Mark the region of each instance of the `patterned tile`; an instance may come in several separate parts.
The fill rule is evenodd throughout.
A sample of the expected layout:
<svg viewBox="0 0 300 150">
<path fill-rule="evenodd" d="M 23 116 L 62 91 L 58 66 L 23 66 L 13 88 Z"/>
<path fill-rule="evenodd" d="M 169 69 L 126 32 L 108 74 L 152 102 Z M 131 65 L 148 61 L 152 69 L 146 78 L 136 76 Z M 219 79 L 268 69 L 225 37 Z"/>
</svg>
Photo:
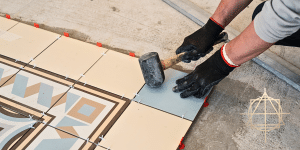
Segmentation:
<svg viewBox="0 0 300 150">
<path fill-rule="evenodd" d="M 4 136 L 0 136 L 3 139 L 2 146 L 15 146 L 12 148 L 29 149 L 34 148 L 38 149 L 43 147 L 48 146 L 52 149 L 53 143 L 68 143 L 69 148 L 64 145 L 60 145 L 64 149 L 66 148 L 77 149 L 81 148 L 86 149 L 93 149 L 97 146 L 90 142 L 98 143 L 100 140 L 99 135 L 105 135 L 129 104 L 131 100 L 91 86 L 79 83 L 73 87 L 75 81 L 70 79 L 65 79 L 58 75 L 28 65 L 7 82 L 0 88 L 0 108 L 5 105 L 6 111 L 17 110 L 9 113 L 17 112 L 22 113 L 25 118 L 19 121 L 19 124 L 14 122 L 17 119 L 1 117 L 2 121 L 7 124 L 0 126 L 0 132 L 8 134 Z M 8 125 L 19 125 L 8 132 Z M 34 128 L 28 128 L 34 123 Z M 87 143 L 82 138 L 91 141 Z M 32 117 L 36 121 L 28 120 Z M 9 64 L 15 62 L 5 61 Z"/>
<path fill-rule="evenodd" d="M 129 105 L 130 101 L 130 100 L 124 97 L 118 96 L 114 94 L 107 92 L 103 90 L 100 90 L 91 86 L 87 85 L 76 84 L 75 86 L 75 90 L 76 90 L 86 93 L 86 96 L 82 95 L 86 100 L 83 101 L 85 101 L 88 99 L 94 101 L 93 103 L 87 103 L 87 102 L 80 104 L 79 102 L 72 108 L 77 115 L 74 115 L 75 117 L 84 120 L 80 122 L 86 122 L 84 123 L 91 127 L 98 123 L 98 126 L 93 129 L 93 132 L 89 131 L 92 131 L 91 129 L 87 130 L 87 128 L 88 127 L 82 126 L 81 128 L 86 128 L 85 130 L 88 131 L 91 133 L 88 137 L 92 142 L 96 143 L 100 142 L 101 138 L 98 138 L 106 134 L 111 127 L 127 107 Z M 87 122 L 92 122 L 89 120 L 93 119 L 93 114 L 97 113 L 97 107 L 99 111 L 102 106 L 107 105 L 103 101 L 106 101 L 106 103 L 114 103 L 114 106 L 105 118 L 100 122 L 101 118 L 101 114 L 103 114 L 106 108 L 102 110 L 102 111 L 98 117 L 96 117 L 95 121 L 90 124 Z M 88 143 L 80 148 L 87 149 L 93 149 L 97 146 L 96 145 L 89 143 Z M 89 115 L 90 111 L 84 111 L 84 109 L 88 108 L 92 108 L 91 107 L 95 108 L 93 112 Z M 72 115 L 71 110 L 67 113 L 71 115 Z M 78 92 L 74 94 L 79 94 L 79 92 Z M 76 107 L 76 105 L 82 107 Z M 80 127 L 73 127 L 75 128 L 79 128 Z M 83 113 L 80 115 L 77 114 Z"/>
<path fill-rule="evenodd" d="M 144 84 L 145 83 L 143 77 L 139 64 L 138 59 L 124 54 L 113 51 L 108 51 L 85 75 L 84 77 L 79 80 L 84 83 L 90 84 L 90 85 L 122 96 L 126 97 L 130 99 L 134 98 L 135 94 L 139 91 Z"/>
<path fill-rule="evenodd" d="M 27 118 L 29 117 L 23 116 L 21 115 L 8 109 L 1 107 L 0 108 L 0 129 L 1 127 L 0 136 L 0 149 L 5 149 L 10 147 L 14 138 L 14 137 L 18 136 L 19 137 L 25 134 L 25 133 L 29 128 L 30 130 L 30 126 L 36 122 Z"/>
<path fill-rule="evenodd" d="M 42 112 L 10 99 L 0 95 L 0 127 L 1 128 L 0 135 L 0 149 L 15 149 L 20 148 L 20 149 L 24 148 L 29 145 L 31 140 L 34 140 L 37 135 L 44 130 L 43 123 L 35 121 L 37 120 L 50 123 L 54 116 L 49 115 L 42 118 Z"/>
<path fill-rule="evenodd" d="M 152 88 L 146 85 L 142 88 L 137 97 L 135 97 L 134 101 L 140 101 L 140 103 L 153 107 L 158 109 L 175 115 L 181 117 L 184 115 L 184 118 L 188 119 L 192 121 L 193 121 L 198 112 L 202 106 L 204 102 L 205 97 L 200 99 L 193 97 L 191 97 L 183 99 L 180 97 L 179 93 L 173 93 L 172 88 L 176 85 L 175 81 L 180 78 L 188 74 L 172 69 L 168 69 L 164 71 L 165 75 L 165 80 L 161 87 L 157 88 Z M 207 95 L 209 94 L 208 92 Z"/>
<path fill-rule="evenodd" d="M 104 137 L 104 139 L 100 143 L 101 146 L 108 147 L 113 150 L 173 150 L 177 149 L 180 141 L 184 136 L 189 128 L 192 122 L 170 114 L 152 108 L 135 102 L 132 102 L 113 126 Z M 94 150 L 99 150 L 104 148 L 98 147 Z"/>
<path fill-rule="evenodd" d="M 45 112 L 60 98 L 66 93 L 69 88 L 68 85 L 64 85 L 60 83 L 53 81 L 50 80 L 34 74 L 30 73 L 25 69 L 26 70 L 22 70 L 0 88 L 0 94 L 6 97 L 21 103 L 42 111 Z"/>
<path fill-rule="evenodd" d="M 117 104 L 116 102 L 103 98 L 91 95 L 76 89 L 72 89 L 63 97 L 52 107 L 48 113 L 52 115 L 57 116 L 50 125 L 54 126 L 58 128 L 83 138 L 88 138 L 93 131 L 105 118 L 114 109 Z"/>
<path fill-rule="evenodd" d="M 59 37 L 59 35 L 55 33 L 54 33 L 21 23 L 18 23 L 18 24 L 0 36 L 0 54 L 14 59 L 22 62 L 27 63 L 31 61 L 32 60 L 30 59 L 35 57 L 45 49 Z"/>
<path fill-rule="evenodd" d="M 77 80 L 81 77 L 81 74 L 84 74 L 102 55 L 104 53 L 108 50 L 97 46 L 74 39 L 67 37 L 63 36 L 59 39 L 33 61 L 30 64 L 48 71 Z"/>
<path fill-rule="evenodd" d="M 15 67 L 8 64 L 6 64 L 0 60 L 0 87 L 7 81 L 11 78 L 15 76 L 14 75 L 20 70 Z"/>
<path fill-rule="evenodd" d="M 77 150 L 79 149 L 81 145 L 85 145 L 86 141 L 85 141 L 82 139 L 59 130 L 54 128 L 53 127 L 44 125 L 46 127 L 44 131 L 26 148 L 29 150 L 73 150 Z"/>
</svg>

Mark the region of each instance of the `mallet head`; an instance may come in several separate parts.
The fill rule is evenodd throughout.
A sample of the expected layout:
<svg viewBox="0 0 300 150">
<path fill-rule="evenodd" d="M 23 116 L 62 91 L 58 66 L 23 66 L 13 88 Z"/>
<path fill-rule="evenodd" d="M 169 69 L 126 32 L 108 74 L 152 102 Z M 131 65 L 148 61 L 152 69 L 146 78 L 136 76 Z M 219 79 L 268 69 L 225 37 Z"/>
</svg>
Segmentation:
<svg viewBox="0 0 300 150">
<path fill-rule="evenodd" d="M 141 56 L 139 59 L 139 63 L 144 77 L 144 79 L 147 85 L 153 88 L 154 88 L 158 87 L 162 85 L 165 79 L 164 70 L 163 70 L 161 62 L 157 52 L 151 52 Z"/>
</svg>

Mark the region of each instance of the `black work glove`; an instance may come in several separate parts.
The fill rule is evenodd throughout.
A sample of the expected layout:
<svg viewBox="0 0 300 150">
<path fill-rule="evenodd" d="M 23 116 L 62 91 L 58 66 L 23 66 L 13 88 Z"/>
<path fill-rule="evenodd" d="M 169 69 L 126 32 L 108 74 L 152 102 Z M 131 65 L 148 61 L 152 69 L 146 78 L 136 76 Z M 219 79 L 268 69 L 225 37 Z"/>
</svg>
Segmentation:
<svg viewBox="0 0 300 150">
<path fill-rule="evenodd" d="M 177 80 L 176 83 L 178 85 L 173 88 L 174 93 L 175 92 L 183 92 L 180 94 L 181 98 L 185 98 L 193 95 L 194 96 L 198 98 L 202 98 L 213 86 L 217 84 L 223 79 L 227 76 L 228 76 L 230 72 L 234 70 L 235 67 L 230 67 L 225 60 L 225 58 L 223 58 L 223 54 L 221 54 L 221 50 L 219 50 L 215 53 L 209 58 L 204 62 L 198 66 L 196 68 L 193 72 L 182 78 Z"/>
<path fill-rule="evenodd" d="M 193 61 L 197 60 L 201 57 L 203 57 L 213 49 L 212 47 L 218 36 L 224 29 L 210 18 L 206 24 L 203 27 L 192 34 L 185 38 L 183 44 L 176 50 L 176 54 L 183 53 L 181 52 L 185 52 L 187 53 L 183 55 L 182 60 L 182 61 L 186 63 L 190 63 L 192 59 Z"/>
</svg>

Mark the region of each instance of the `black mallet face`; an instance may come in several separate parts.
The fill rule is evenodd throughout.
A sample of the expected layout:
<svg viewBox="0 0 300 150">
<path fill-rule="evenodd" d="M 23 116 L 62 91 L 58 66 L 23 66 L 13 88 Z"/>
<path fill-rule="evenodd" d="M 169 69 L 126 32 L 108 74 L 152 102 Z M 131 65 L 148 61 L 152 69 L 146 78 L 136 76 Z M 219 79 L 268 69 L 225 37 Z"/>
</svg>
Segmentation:
<svg viewBox="0 0 300 150">
<path fill-rule="evenodd" d="M 147 85 L 153 88 L 160 87 L 163 83 L 165 79 L 164 71 L 162 67 L 161 62 L 160 60 L 157 52 L 151 52 L 141 56 L 139 59 L 139 63 L 144 77 L 144 79 Z"/>
</svg>

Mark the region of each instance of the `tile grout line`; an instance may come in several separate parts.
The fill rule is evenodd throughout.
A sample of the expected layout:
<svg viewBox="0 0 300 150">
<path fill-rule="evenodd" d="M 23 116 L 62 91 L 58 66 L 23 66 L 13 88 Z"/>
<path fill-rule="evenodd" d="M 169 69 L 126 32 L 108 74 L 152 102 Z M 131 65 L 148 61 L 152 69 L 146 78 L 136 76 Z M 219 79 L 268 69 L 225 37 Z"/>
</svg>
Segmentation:
<svg viewBox="0 0 300 150">
<path fill-rule="evenodd" d="M 1 85 L 0 84 L 0 88 L 4 85 L 10 80 L 17 74 L 23 69 L 18 70 L 15 74 L 12 75 L 14 76 L 11 77 Z"/>
<path fill-rule="evenodd" d="M 17 22 L 17 23 L 7 30 L 7 32 L 20 23 L 21 22 Z"/>
<path fill-rule="evenodd" d="M 11 29 L 17 25 L 18 24 L 20 23 L 18 21 L 17 23 L 5 31 L 4 33 L 0 34 L 0 36 L 4 35 L 6 33 Z"/>
<path fill-rule="evenodd" d="M 69 87 L 69 89 L 65 92 L 64 93 L 55 103 L 51 106 L 50 107 L 46 112 L 45 111 L 42 117 L 44 116 L 44 114 L 48 113 L 50 110 L 50 109 L 54 107 L 58 101 L 62 99 L 62 97 L 64 97 L 71 89 L 71 87 Z M 73 83 L 73 85 L 74 85 L 74 84 Z"/>
<path fill-rule="evenodd" d="M 168 114 L 172 116 L 178 117 L 185 120 L 193 122 L 195 118 L 192 120 L 190 120 L 181 116 L 176 115 L 166 111 L 153 107 L 154 106 L 147 105 L 138 101 L 132 100 L 133 101 L 139 104 L 152 108 L 158 111 L 160 111 Z M 202 103 L 202 105 L 201 108 L 203 105 Z"/>
<path fill-rule="evenodd" d="M 33 58 L 27 63 L 22 67 L 21 65 L 21 68 L 17 71 L 19 72 L 17 72 L 10 78 L 1 85 L 0 84 L 0 88 L 10 80 L 22 70 L 25 69 L 26 66 L 28 65 L 36 58 L 42 53 L 46 50 L 52 45 L 59 39 L 60 39 L 62 35 L 61 34 L 58 38 L 49 45 L 42 51 L 36 56 Z M 12 27 L 6 31 L 6 32 L 10 30 L 12 28 L 18 24 L 19 24 L 19 22 Z"/>
<path fill-rule="evenodd" d="M 66 133 L 81 139 L 87 142 L 89 142 L 96 145 L 97 146 L 99 146 L 103 148 L 107 149 L 109 149 L 103 146 L 99 145 L 99 143 L 97 144 L 89 140 L 89 138 L 86 139 L 81 137 L 68 132 L 64 130 L 58 128 L 46 123 L 41 121 L 36 121 L 44 124 L 47 126 L 49 126 L 57 130 L 59 130 Z"/>
<path fill-rule="evenodd" d="M 17 144 L 19 140 L 23 138 L 29 131 L 31 128 L 27 129 L 27 130 L 20 138 L 17 142 L 14 142 L 16 143 L 11 146 L 12 147 L 13 147 Z"/>
<path fill-rule="evenodd" d="M 5 31 L 4 33 L 0 34 L 0 36 L 5 34 L 7 32 L 18 24 L 20 23 L 18 21 L 17 23 Z"/>
<path fill-rule="evenodd" d="M 84 75 L 98 62 L 105 54 L 106 56 L 106 54 L 109 50 L 108 48 L 107 51 L 104 52 L 97 60 L 91 67 L 89 67 L 87 71 L 85 71 L 83 75 Z M 77 80 L 79 81 L 82 77 L 82 76 Z"/>
<path fill-rule="evenodd" d="M 41 52 L 30 61 L 30 62 L 35 59 L 40 55 L 52 45 L 63 36 L 61 34 L 59 37 L 54 40 L 56 41 L 54 41 Z"/>
</svg>

